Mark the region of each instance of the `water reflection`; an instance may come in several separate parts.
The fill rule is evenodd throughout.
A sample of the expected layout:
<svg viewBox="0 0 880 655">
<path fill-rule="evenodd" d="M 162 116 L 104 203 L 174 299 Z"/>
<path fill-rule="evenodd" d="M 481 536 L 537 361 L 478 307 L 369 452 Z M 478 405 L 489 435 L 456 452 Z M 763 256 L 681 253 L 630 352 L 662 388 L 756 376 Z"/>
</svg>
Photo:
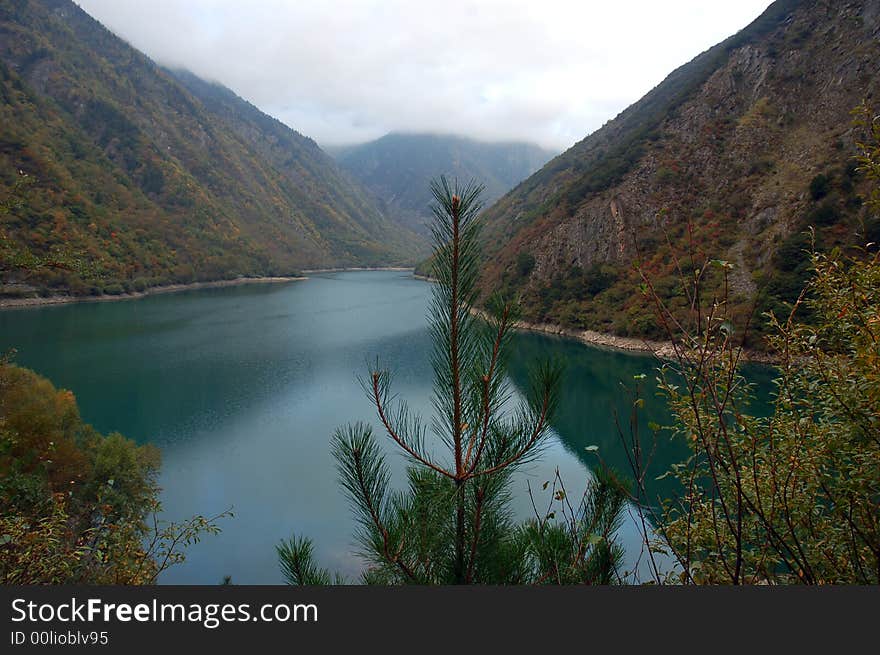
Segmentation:
<svg viewBox="0 0 880 655">
<path fill-rule="evenodd" d="M 633 406 L 638 386 L 644 405 L 637 413 L 639 434 L 646 447 L 654 441 L 648 426 L 649 422 L 667 426 L 671 420 L 664 398 L 658 394 L 655 379 L 659 362 L 651 355 L 629 354 L 585 346 L 575 341 L 530 333 L 518 333 L 514 342 L 515 348 L 510 367 L 511 378 L 521 392 L 527 387 L 529 364 L 541 358 L 558 357 L 564 362 L 565 370 L 558 412 L 552 425 L 567 450 L 588 468 L 597 465 L 597 455 L 609 466 L 622 474 L 630 475 L 631 469 L 621 437 L 629 438 Z M 655 480 L 668 470 L 670 463 L 684 460 L 687 456 L 687 445 L 663 432 L 657 440 L 647 470 L 646 485 L 649 498 L 667 497 L 675 491 L 674 482 L 669 478 Z M 586 449 L 597 445 L 597 452 Z"/>
</svg>

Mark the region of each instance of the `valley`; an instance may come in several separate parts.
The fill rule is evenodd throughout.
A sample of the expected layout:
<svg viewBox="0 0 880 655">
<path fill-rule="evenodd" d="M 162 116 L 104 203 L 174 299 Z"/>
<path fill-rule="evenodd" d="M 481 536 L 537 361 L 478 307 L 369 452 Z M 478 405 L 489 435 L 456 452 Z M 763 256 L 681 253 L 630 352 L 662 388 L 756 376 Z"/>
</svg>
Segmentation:
<svg viewBox="0 0 880 655">
<path fill-rule="evenodd" d="M 0 0 L 0 582 L 4 585 L 237 585 L 512 586 L 873 585 L 880 583 L 880 254 L 880 0 L 758 0 L 746 23 L 741 5 L 644 4 L 623 21 L 628 6 L 570 3 L 453 6 L 456 21 L 429 21 L 409 3 L 159 3 L 52 0 Z"/>
</svg>

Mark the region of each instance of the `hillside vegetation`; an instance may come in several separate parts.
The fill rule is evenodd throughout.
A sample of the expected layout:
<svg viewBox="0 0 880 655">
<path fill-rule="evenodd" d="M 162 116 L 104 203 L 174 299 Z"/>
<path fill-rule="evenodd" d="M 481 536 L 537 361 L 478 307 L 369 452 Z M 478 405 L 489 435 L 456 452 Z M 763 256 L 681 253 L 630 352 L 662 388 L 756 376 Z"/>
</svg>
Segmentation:
<svg viewBox="0 0 880 655">
<path fill-rule="evenodd" d="M 14 271 L 5 271 L 5 283 L 26 282 L 18 292 L 36 288 L 44 293 L 111 294 L 161 284 L 230 278 L 242 275 L 288 274 L 303 268 L 408 263 L 419 254 L 419 239 L 387 220 L 358 185 L 312 141 L 262 113 L 226 89 L 182 73 L 171 75 L 101 26 L 69 0 L 32 1 L 4 0 L 0 2 L 0 197 L 6 199 L 23 172 L 32 182 L 0 223 L 5 250 L 38 258 L 60 252 L 79 265 L 51 267 L 24 280 Z"/>
<path fill-rule="evenodd" d="M 807 227 L 815 227 L 818 249 L 862 243 L 880 238 L 880 221 L 863 207 L 865 187 L 853 158 L 859 131 L 853 126 L 851 110 L 877 92 L 876 62 L 880 60 L 880 4 L 875 0 L 841 3 L 818 0 L 778 0 L 748 27 L 675 71 L 645 97 L 533 175 L 487 211 L 485 289 L 502 288 L 522 294 L 526 319 L 647 338 L 662 336 L 638 284 L 633 265 L 638 263 L 668 303 L 683 309 L 687 302 L 678 282 L 677 270 L 712 257 L 732 264 L 732 300 L 738 321 L 745 322 L 754 309 L 783 311 L 805 285 L 809 266 Z M 757 320 L 751 345 L 761 347 L 761 320 Z"/>
<path fill-rule="evenodd" d="M 211 518 L 196 516 L 177 524 L 158 519 L 160 489 L 156 482 L 160 459 L 159 451 L 152 445 L 139 445 L 117 433 L 103 435 L 82 421 L 73 392 L 57 388 L 35 372 L 13 365 L 7 355 L 0 356 L 0 584 L 152 584 L 163 570 L 184 560 L 184 549 L 204 535 L 218 533 L 216 521 L 229 513 Z"/>
</svg>

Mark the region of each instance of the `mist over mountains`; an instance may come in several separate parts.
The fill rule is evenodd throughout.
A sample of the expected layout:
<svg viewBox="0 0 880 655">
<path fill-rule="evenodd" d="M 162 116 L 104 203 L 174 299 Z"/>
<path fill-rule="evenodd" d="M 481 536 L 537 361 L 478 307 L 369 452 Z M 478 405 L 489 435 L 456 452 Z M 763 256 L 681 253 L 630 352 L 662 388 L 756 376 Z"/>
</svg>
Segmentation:
<svg viewBox="0 0 880 655">
<path fill-rule="evenodd" d="M 442 174 L 462 182 L 473 179 L 485 186 L 483 200 L 487 207 L 524 179 L 542 167 L 555 153 L 529 143 L 489 143 L 452 135 L 414 134 L 392 133 L 374 141 L 354 146 L 334 148 L 330 150 L 341 166 L 371 191 L 390 218 L 424 235 L 429 234 L 429 225 L 432 219 L 430 181 Z"/>
</svg>

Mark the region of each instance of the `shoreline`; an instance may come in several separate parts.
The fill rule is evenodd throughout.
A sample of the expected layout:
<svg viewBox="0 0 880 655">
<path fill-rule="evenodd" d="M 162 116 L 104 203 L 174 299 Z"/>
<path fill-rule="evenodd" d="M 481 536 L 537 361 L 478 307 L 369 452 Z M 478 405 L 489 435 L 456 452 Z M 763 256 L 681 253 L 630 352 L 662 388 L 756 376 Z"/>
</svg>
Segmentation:
<svg viewBox="0 0 880 655">
<path fill-rule="evenodd" d="M 512 327 L 517 330 L 537 332 L 575 340 L 585 345 L 624 352 L 638 352 L 654 356 L 660 359 L 671 360 L 675 358 L 675 352 L 671 341 L 657 341 L 634 337 L 626 337 L 589 330 L 583 330 L 571 329 L 548 323 L 534 323 L 527 321 L 519 320 Z M 772 365 L 778 361 L 770 354 L 743 349 L 742 353 L 744 361 L 757 364 Z M 473 309 L 475 315 L 485 318 L 486 314 L 482 310 Z"/>
<path fill-rule="evenodd" d="M 230 287 L 251 284 L 282 283 L 308 280 L 307 274 L 361 271 L 386 271 L 409 272 L 415 271 L 413 267 L 346 267 L 344 268 L 309 269 L 301 271 L 302 275 L 294 276 L 241 277 L 232 279 L 164 285 L 148 288 L 140 292 L 131 292 L 114 295 L 84 296 L 57 295 L 44 297 L 0 298 L 0 310 L 25 308 L 77 303 L 122 301 L 142 298 L 147 296 L 201 289 Z"/>
<path fill-rule="evenodd" d="M 304 274 L 316 274 L 342 272 L 373 271 L 385 271 L 408 272 L 415 271 L 414 267 L 391 267 L 348 267 L 336 268 L 314 269 L 307 269 L 300 271 Z"/>
<path fill-rule="evenodd" d="M 432 277 L 415 274 L 413 267 L 350 267 L 346 268 L 311 269 L 303 270 L 300 276 L 241 277 L 232 279 L 180 284 L 165 285 L 149 288 L 142 292 L 134 292 L 115 295 L 87 296 L 60 296 L 0 299 L 0 310 L 27 308 L 76 303 L 123 301 L 142 298 L 147 296 L 201 289 L 230 287 L 250 284 L 285 283 L 308 280 L 305 274 L 366 271 L 385 271 L 412 272 L 413 278 L 430 283 L 437 282 Z M 572 329 L 549 323 L 536 323 L 520 320 L 513 327 L 518 330 L 537 332 L 574 340 L 586 345 L 624 352 L 638 352 L 664 359 L 674 359 L 674 351 L 671 341 L 656 341 L 634 337 L 626 337 L 589 330 Z M 769 354 L 743 349 L 744 361 L 762 364 L 773 364 L 777 360 Z M 486 314 L 482 310 L 473 308 L 474 314 L 485 318 Z"/>
<path fill-rule="evenodd" d="M 149 288 L 141 292 L 133 292 L 114 295 L 88 296 L 66 296 L 62 295 L 43 297 L 0 299 L 0 310 L 77 303 L 122 301 L 142 298 L 147 296 L 201 289 L 230 287 L 251 284 L 276 284 L 308 280 L 303 276 L 270 276 L 266 277 L 245 277 L 223 280 L 164 285 Z"/>
</svg>

